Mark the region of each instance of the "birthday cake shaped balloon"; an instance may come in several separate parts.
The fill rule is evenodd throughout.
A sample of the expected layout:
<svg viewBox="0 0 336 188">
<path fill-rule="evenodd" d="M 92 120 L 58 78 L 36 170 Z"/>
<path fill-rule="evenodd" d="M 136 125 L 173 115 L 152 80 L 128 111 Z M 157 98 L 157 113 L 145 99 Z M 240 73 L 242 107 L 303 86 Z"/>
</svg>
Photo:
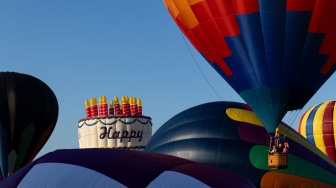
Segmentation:
<svg viewBox="0 0 336 188">
<path fill-rule="evenodd" d="M 99 98 L 98 106 L 96 98 L 91 98 L 89 103 L 88 99 L 85 102 L 86 114 L 86 118 L 79 120 L 78 125 L 78 130 L 79 148 L 112 148 L 135 149 L 142 150 L 147 144 L 152 135 L 152 125 L 151 118 L 142 115 L 142 104 L 141 100 L 134 97 L 123 96 L 120 104 L 117 96 L 114 97 L 114 101 L 110 101 L 109 105 L 107 104 L 105 95 Z"/>
</svg>

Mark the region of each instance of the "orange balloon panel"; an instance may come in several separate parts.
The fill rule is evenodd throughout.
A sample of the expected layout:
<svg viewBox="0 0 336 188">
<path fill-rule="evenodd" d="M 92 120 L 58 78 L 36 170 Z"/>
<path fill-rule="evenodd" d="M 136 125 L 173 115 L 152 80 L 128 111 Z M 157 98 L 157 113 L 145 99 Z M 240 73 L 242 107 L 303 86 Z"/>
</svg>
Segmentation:
<svg viewBox="0 0 336 188">
<path fill-rule="evenodd" d="M 289 188 L 299 187 L 320 188 L 335 188 L 335 186 L 311 179 L 283 173 L 277 172 L 267 172 L 263 177 L 261 181 L 260 186 L 262 188 L 271 188 L 269 187 L 276 188 Z"/>
</svg>

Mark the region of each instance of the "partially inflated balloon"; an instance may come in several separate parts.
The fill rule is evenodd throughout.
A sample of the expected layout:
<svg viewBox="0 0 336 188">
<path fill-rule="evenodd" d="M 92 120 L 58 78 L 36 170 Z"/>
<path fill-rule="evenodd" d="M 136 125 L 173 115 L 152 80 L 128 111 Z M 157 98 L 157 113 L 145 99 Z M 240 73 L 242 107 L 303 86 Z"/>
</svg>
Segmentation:
<svg viewBox="0 0 336 188">
<path fill-rule="evenodd" d="M 10 173 L 17 170 L 24 165 L 32 161 L 37 154 L 44 145 L 54 129 L 58 115 L 58 103 L 55 95 L 51 89 L 42 81 L 32 76 L 24 74 L 11 72 L 0 72 L 0 160 L 1 178 L 5 178 Z"/>
<path fill-rule="evenodd" d="M 252 188 L 256 187 L 246 179 L 236 174 L 223 169 L 216 168 L 180 158 L 166 155 L 139 151 L 118 149 L 101 149 L 95 148 L 93 149 L 80 149 L 58 150 L 51 152 L 32 162 L 9 177 L 0 183 L 0 187 L 13 188 L 21 187 L 26 188 L 65 187 L 79 187 L 100 188 L 104 187 L 109 188 L 156 188 L 161 187 L 170 188 L 180 188 L 195 187 L 199 188 L 220 187 L 231 187 Z"/>
<path fill-rule="evenodd" d="M 308 139 L 307 140 L 318 148 L 336 163 L 336 147 L 335 143 L 336 123 L 336 101 L 326 101 L 316 105 L 307 110 L 301 119 L 299 124 L 298 131 L 303 136 Z"/>
<path fill-rule="evenodd" d="M 176 23 L 188 39 L 213 67 L 250 106 L 264 125 L 268 132 L 273 132 L 283 118 L 287 111 L 301 109 L 335 71 L 336 51 L 336 0 L 221 0 L 164 0 L 165 5 Z"/>
</svg>

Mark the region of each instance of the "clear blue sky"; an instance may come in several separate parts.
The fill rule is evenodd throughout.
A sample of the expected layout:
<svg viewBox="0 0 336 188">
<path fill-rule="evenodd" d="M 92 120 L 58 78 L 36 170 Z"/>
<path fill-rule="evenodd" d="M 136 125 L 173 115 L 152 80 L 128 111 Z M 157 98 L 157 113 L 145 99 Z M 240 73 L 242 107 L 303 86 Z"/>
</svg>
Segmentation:
<svg viewBox="0 0 336 188">
<path fill-rule="evenodd" d="M 143 114 L 152 117 L 154 133 L 164 123 L 172 117 L 185 109 L 204 103 L 223 100 L 228 101 L 245 102 L 231 88 L 211 67 L 185 39 L 173 21 L 161 0 L 138 1 L 134 0 L 42 0 L 2 0 L 0 4 L 0 71 L 13 71 L 27 74 L 37 77 L 50 86 L 56 95 L 59 103 L 59 115 L 56 127 L 52 135 L 38 156 L 57 149 L 78 148 L 77 125 L 78 120 L 85 117 L 84 100 L 94 97 L 106 96 L 108 101 L 112 100 L 114 96 L 130 96 L 140 98 L 143 104 Z M 292 126 L 296 129 L 298 121 L 304 112 L 312 105 L 328 100 L 335 99 L 335 87 L 336 79 L 335 74 L 317 93 L 297 115 L 298 116 Z M 206 80 L 198 68 L 197 63 L 205 76 Z"/>
</svg>

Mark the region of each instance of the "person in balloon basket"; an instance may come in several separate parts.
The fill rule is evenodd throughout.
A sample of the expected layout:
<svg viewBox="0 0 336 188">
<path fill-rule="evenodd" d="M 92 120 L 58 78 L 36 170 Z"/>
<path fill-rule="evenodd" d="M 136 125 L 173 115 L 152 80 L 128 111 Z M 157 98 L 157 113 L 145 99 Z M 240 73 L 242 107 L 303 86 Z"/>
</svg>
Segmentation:
<svg viewBox="0 0 336 188">
<path fill-rule="evenodd" d="M 288 153 L 289 147 L 288 142 L 286 142 L 285 141 L 284 146 L 282 150 L 282 153 Z"/>
<path fill-rule="evenodd" d="M 269 154 L 273 155 L 276 151 L 277 152 L 276 146 L 275 145 L 271 148 L 273 149 L 269 151 Z"/>
<path fill-rule="evenodd" d="M 281 142 L 279 142 L 276 148 L 276 152 L 281 153 L 283 152 L 283 146 Z"/>
</svg>

